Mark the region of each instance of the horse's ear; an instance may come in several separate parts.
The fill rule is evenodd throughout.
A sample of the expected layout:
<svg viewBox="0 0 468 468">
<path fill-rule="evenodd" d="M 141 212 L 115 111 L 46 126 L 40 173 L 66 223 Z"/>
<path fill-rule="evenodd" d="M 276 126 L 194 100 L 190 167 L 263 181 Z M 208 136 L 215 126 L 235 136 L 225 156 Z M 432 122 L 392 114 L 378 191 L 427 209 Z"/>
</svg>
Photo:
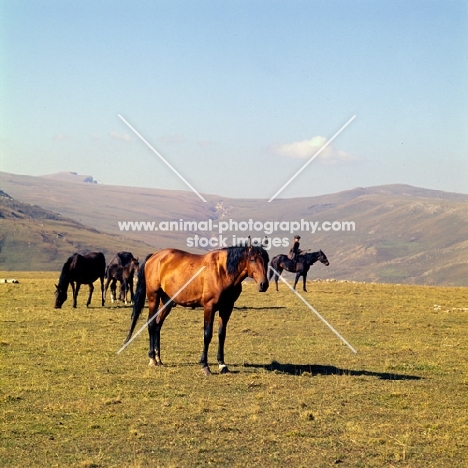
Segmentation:
<svg viewBox="0 0 468 468">
<path fill-rule="evenodd" d="M 250 235 L 248 236 L 249 242 L 249 246 L 248 244 L 249 250 L 253 247 L 252 246 L 251 236 Z"/>
<path fill-rule="evenodd" d="M 55 285 L 56 289 L 58 289 L 58 285 L 56 283 Z"/>
<path fill-rule="evenodd" d="M 262 242 L 262 247 L 267 247 L 269 244 L 269 240 L 267 236 L 265 234 L 265 236 Z"/>
</svg>

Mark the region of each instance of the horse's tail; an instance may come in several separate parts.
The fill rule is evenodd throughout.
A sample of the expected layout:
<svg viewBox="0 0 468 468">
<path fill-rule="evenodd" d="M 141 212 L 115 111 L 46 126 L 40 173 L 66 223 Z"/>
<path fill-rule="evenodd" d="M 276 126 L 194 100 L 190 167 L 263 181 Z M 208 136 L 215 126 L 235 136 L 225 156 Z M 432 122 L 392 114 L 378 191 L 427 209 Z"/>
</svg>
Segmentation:
<svg viewBox="0 0 468 468">
<path fill-rule="evenodd" d="M 125 343 L 129 341 L 132 335 L 137 322 L 143 308 L 145 304 L 146 294 L 146 289 L 145 268 L 146 260 L 151 256 L 148 256 L 145 261 L 140 267 L 138 274 L 138 279 L 137 286 L 134 297 L 133 302 L 133 309 L 131 318 L 132 320 L 131 324 L 130 329 L 126 338 Z"/>
</svg>

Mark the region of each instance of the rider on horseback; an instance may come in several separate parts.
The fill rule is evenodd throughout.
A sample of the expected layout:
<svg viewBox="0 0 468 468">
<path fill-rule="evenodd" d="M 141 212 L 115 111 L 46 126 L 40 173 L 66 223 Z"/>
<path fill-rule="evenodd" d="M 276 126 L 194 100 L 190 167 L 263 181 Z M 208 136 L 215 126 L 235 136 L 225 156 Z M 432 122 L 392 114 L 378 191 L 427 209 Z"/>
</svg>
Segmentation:
<svg viewBox="0 0 468 468">
<path fill-rule="evenodd" d="M 298 260 L 298 256 L 301 254 L 302 250 L 300 250 L 300 236 L 298 235 L 294 237 L 294 242 L 289 252 L 289 258 L 294 261 L 297 262 Z"/>
</svg>

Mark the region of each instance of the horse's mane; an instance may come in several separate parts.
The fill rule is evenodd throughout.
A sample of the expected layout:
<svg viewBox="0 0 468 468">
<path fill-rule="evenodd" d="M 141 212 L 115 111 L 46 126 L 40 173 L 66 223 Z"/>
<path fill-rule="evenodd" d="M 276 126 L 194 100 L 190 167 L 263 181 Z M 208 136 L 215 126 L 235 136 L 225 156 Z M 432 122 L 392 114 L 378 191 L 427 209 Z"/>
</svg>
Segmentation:
<svg viewBox="0 0 468 468">
<path fill-rule="evenodd" d="M 303 254 L 300 254 L 299 257 L 311 258 L 315 259 L 319 257 L 320 251 L 316 251 L 318 252 L 307 252 Z"/>
<path fill-rule="evenodd" d="M 244 246 L 233 246 L 229 247 L 226 247 L 221 250 L 227 250 L 227 257 L 226 266 L 228 274 L 233 275 L 238 271 L 238 266 L 241 260 L 245 257 L 246 253 L 249 254 L 256 253 L 261 256 L 266 263 L 268 263 L 269 259 L 268 253 L 261 247 L 255 246 L 250 247 Z"/>
<path fill-rule="evenodd" d="M 58 283 L 60 287 L 68 288 L 68 285 L 70 281 L 69 278 L 69 272 L 70 266 L 72 262 L 77 254 L 78 253 L 75 253 L 67 259 L 62 268 Z"/>
</svg>

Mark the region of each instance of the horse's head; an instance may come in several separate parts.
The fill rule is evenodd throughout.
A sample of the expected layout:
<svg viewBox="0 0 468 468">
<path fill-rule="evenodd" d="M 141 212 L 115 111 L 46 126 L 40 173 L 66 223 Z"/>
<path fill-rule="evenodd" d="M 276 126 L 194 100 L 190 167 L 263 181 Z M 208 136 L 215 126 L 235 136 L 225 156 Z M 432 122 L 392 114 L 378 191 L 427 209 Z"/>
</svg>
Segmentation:
<svg viewBox="0 0 468 468">
<path fill-rule="evenodd" d="M 135 258 L 132 259 L 130 264 L 131 268 L 132 269 L 134 274 L 137 275 L 139 271 L 139 267 L 140 267 L 138 256 L 135 260 Z"/>
<path fill-rule="evenodd" d="M 320 250 L 319 249 L 317 260 L 319 261 L 326 266 L 329 266 L 329 262 L 325 254 L 325 253 Z"/>
<path fill-rule="evenodd" d="M 248 255 L 247 268 L 248 276 L 254 279 L 258 286 L 259 292 L 266 292 L 269 286 L 269 282 L 267 276 L 267 271 L 268 267 L 269 259 L 268 253 L 261 247 L 248 247 Z"/>
<path fill-rule="evenodd" d="M 63 304 L 67 299 L 67 290 L 61 289 L 58 285 L 54 285 L 56 286 L 55 297 L 55 308 L 61 308 Z"/>
</svg>

